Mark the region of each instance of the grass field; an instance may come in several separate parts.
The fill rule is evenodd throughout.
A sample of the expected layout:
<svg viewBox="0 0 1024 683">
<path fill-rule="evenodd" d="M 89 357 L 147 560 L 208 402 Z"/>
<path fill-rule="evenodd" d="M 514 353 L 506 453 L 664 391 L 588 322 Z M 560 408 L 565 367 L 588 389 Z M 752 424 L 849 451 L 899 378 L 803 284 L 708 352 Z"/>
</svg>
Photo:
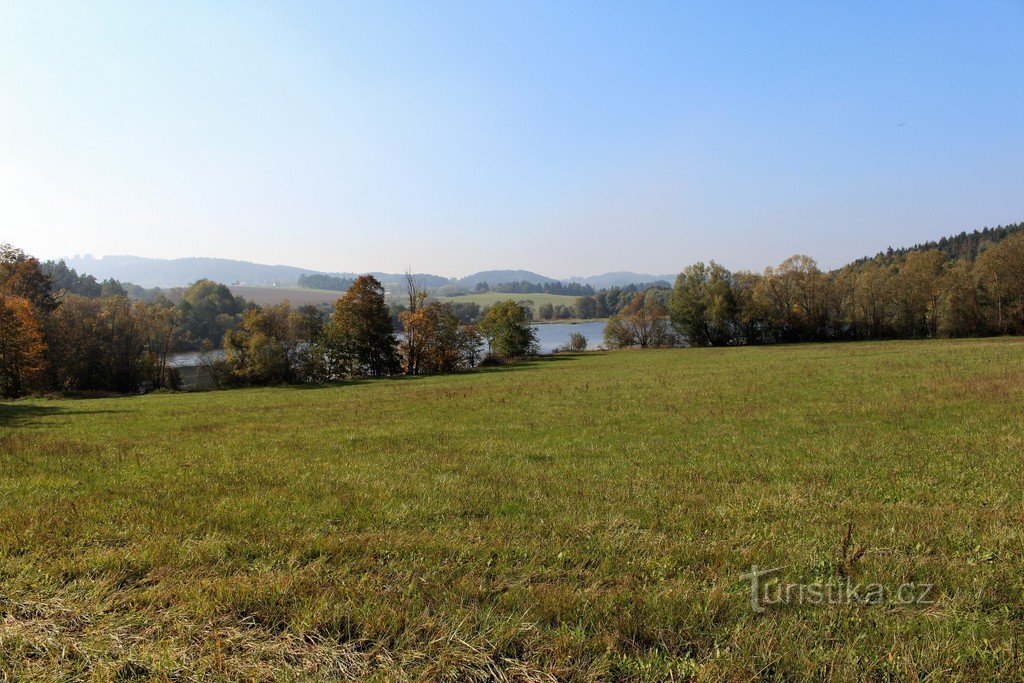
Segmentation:
<svg viewBox="0 0 1024 683">
<path fill-rule="evenodd" d="M 578 297 L 540 293 L 509 293 L 487 292 L 485 293 L 476 293 L 450 297 L 439 297 L 439 300 L 455 303 L 459 302 L 466 303 L 478 303 L 481 307 L 488 306 L 510 299 L 514 301 L 531 301 L 535 314 L 537 308 L 544 303 L 550 303 L 554 305 L 562 304 L 571 308 Z"/>
<path fill-rule="evenodd" d="M 289 301 L 292 306 L 328 304 L 333 305 L 337 299 L 343 296 L 344 292 L 296 287 L 276 287 L 232 285 L 228 287 L 234 295 L 240 296 L 261 306 L 275 305 L 285 300 Z"/>
<path fill-rule="evenodd" d="M 288 287 L 270 287 L 233 285 L 229 287 L 233 294 L 241 296 L 262 306 L 277 304 L 287 299 L 293 306 L 309 304 L 332 304 L 345 293 L 336 291 Z M 456 303 L 476 303 L 483 307 L 511 299 L 515 301 L 533 301 L 534 314 L 542 303 L 562 304 L 570 307 L 575 303 L 576 297 L 541 293 L 537 294 L 504 294 L 490 292 L 479 294 L 470 294 L 451 297 L 438 297 L 442 301 Z M 403 296 L 399 295 L 394 299 L 400 302 L 404 301 Z"/>
<path fill-rule="evenodd" d="M 321 388 L 283 388 L 72 401 L 26 400 L 0 405 L 0 660 L 8 680 L 116 679 L 461 681 L 476 680 L 666 681 L 671 680 L 1024 680 L 1024 339 L 649 351 L 563 356 L 457 376 L 376 381 Z M 786 581 L 935 585 L 928 604 L 773 605 L 756 612 L 744 576 L 753 566 L 780 567 Z"/>
</svg>

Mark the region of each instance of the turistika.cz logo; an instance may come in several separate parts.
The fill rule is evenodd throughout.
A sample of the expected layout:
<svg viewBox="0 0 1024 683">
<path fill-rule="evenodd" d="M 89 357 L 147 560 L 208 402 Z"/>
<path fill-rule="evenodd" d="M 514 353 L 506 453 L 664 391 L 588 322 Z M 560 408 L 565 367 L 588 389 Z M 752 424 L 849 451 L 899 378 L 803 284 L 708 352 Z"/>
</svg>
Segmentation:
<svg viewBox="0 0 1024 683">
<path fill-rule="evenodd" d="M 929 583 L 903 583 L 892 587 L 877 583 L 859 583 L 849 578 L 832 582 L 787 583 L 782 581 L 779 575 L 785 567 L 763 568 L 754 565 L 749 572 L 740 576 L 742 580 L 749 582 L 751 607 L 756 612 L 764 612 L 771 608 L 789 606 L 879 605 L 883 604 L 910 607 L 927 606 L 935 603 L 933 596 L 934 585 Z"/>
</svg>

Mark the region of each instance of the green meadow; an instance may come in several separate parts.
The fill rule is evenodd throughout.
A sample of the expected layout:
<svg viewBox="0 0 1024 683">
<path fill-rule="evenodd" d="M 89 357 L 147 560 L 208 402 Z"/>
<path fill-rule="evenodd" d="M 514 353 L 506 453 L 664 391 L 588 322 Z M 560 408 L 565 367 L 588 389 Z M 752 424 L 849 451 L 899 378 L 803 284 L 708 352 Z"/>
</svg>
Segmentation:
<svg viewBox="0 0 1024 683">
<path fill-rule="evenodd" d="M 562 305 L 572 308 L 578 297 L 573 296 L 542 293 L 513 293 L 483 292 L 444 297 L 437 297 L 441 301 L 452 303 L 476 303 L 482 307 L 490 306 L 503 301 L 512 300 L 518 302 L 525 301 L 532 302 L 531 307 L 535 311 L 541 305 L 548 303 L 555 305 Z"/>
<path fill-rule="evenodd" d="M 248 286 L 233 285 L 229 287 L 232 293 L 262 306 L 275 305 L 287 299 L 294 306 L 310 304 L 333 304 L 344 293 L 337 291 L 290 287 Z M 543 293 L 508 293 L 486 292 L 443 297 L 437 297 L 441 301 L 452 303 L 475 303 L 483 307 L 508 300 L 532 302 L 531 306 L 535 311 L 541 305 L 547 303 L 554 305 L 564 305 L 571 308 L 578 297 Z M 395 301 L 402 302 L 400 295 Z"/>
<path fill-rule="evenodd" d="M 997 339 L 635 351 L 558 356 L 458 375 L 358 382 L 315 388 L 271 388 L 81 400 L 21 400 L 0 406 L 0 680 L 326 680 L 415 681 L 1024 680 L 1024 339 Z M 887 598 L 753 605 L 746 575 L 754 566 L 777 568 L 780 581 L 804 585 L 882 585 Z M 896 601 L 892 592 L 905 585 L 930 586 L 922 601 Z"/>
</svg>

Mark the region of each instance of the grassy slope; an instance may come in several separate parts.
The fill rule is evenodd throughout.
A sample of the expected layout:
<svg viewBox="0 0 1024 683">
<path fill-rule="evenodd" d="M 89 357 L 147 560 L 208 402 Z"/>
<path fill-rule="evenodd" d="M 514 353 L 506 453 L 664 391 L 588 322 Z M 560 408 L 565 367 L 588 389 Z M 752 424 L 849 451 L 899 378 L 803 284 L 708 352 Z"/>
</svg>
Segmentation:
<svg viewBox="0 0 1024 683">
<path fill-rule="evenodd" d="M 488 372 L 311 389 L 270 389 L 80 401 L 20 401 L 0 408 L 0 662 L 10 670 L 50 678 L 84 671 L 99 679 L 144 672 L 241 679 L 285 671 L 317 677 L 348 675 L 378 680 L 488 677 L 659 681 L 690 672 L 705 680 L 763 677 L 1021 678 L 1020 655 L 1012 656 L 1024 616 L 1024 506 L 1019 476 L 1024 464 L 1024 344 L 1020 339 L 635 352 L 555 358 Z M 864 583 L 934 582 L 940 601 L 929 609 L 865 606 L 782 608 L 754 615 L 741 574 L 757 566 L 787 565 L 788 580 L 835 579 L 846 522 L 854 522 L 853 544 L 867 547 L 853 574 Z"/>
<path fill-rule="evenodd" d="M 469 303 L 476 303 L 483 307 L 507 300 L 520 301 L 532 301 L 534 309 L 545 303 L 560 304 L 572 307 L 578 297 L 540 293 L 508 293 L 489 292 L 485 293 L 476 293 L 450 297 L 438 297 L 441 301 Z"/>
</svg>

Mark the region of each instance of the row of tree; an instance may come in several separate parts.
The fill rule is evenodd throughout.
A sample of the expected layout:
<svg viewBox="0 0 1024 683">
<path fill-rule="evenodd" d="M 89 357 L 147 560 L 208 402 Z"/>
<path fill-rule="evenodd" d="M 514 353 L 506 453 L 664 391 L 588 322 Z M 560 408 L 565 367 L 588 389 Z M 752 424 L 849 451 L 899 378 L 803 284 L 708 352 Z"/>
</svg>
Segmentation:
<svg viewBox="0 0 1024 683">
<path fill-rule="evenodd" d="M 138 285 L 109 278 L 101 282 L 94 276 L 90 274 L 79 274 L 75 269 L 68 267 L 64 260 L 43 262 L 40 266 L 41 272 L 50 279 L 52 291 L 81 295 L 90 298 L 105 298 L 121 295 L 126 295 L 136 299 L 152 302 L 163 293 L 159 288 L 144 288 Z"/>
<path fill-rule="evenodd" d="M 610 347 L 675 345 L 714 346 L 839 340 L 979 336 L 999 334 L 1024 334 L 1024 231 L 1019 230 L 980 252 L 976 258 L 951 258 L 937 249 L 910 251 L 894 260 L 885 255 L 857 262 L 833 272 L 823 272 L 810 257 L 797 255 L 762 273 L 732 272 L 713 262 L 690 265 L 678 277 L 667 302 L 657 289 L 635 294 L 619 313 L 610 318 L 606 331 L 606 342 Z"/>
<path fill-rule="evenodd" d="M 21 263 L 20 268 L 37 271 L 35 289 L 41 291 L 48 286 L 49 296 L 56 301 L 75 295 L 91 299 L 107 299 L 117 297 L 127 297 L 167 307 L 176 307 L 180 315 L 183 331 L 175 340 L 175 351 L 200 348 L 219 345 L 225 333 L 237 325 L 243 311 L 249 305 L 242 297 L 234 296 L 228 287 L 208 279 L 199 280 L 188 287 L 163 290 L 156 288 L 146 289 L 131 283 L 108 279 L 100 282 L 91 274 L 80 274 L 63 261 L 48 261 L 40 264 L 18 250 L 7 246 L 10 255 L 7 260 Z"/>
<path fill-rule="evenodd" d="M 553 304 L 549 302 L 545 302 L 540 305 L 537 310 L 537 314 L 540 319 L 549 321 L 554 320 L 559 320 L 570 319 L 574 317 L 574 307 L 567 306 L 563 304 Z"/>
<path fill-rule="evenodd" d="M 905 248 L 895 249 L 891 247 L 872 258 L 864 258 L 853 263 L 857 265 L 870 260 L 890 264 L 894 264 L 910 253 L 924 251 L 937 250 L 951 260 L 962 259 L 972 260 L 991 247 L 1014 234 L 1024 231 L 1024 222 L 1003 226 L 987 227 L 969 232 L 963 231 L 959 234 Z"/>
<path fill-rule="evenodd" d="M 180 312 L 168 303 L 150 303 L 129 299 L 122 289 L 108 288 L 108 296 L 87 296 L 54 290 L 51 278 L 37 260 L 8 245 L 0 247 L 0 396 L 15 396 L 33 391 L 56 390 L 88 390 L 135 391 L 142 385 L 173 386 L 174 378 L 167 365 L 168 358 L 181 334 Z"/>
<path fill-rule="evenodd" d="M 7 397 L 48 390 L 130 392 L 149 387 L 175 387 L 178 379 L 168 360 L 174 351 L 190 346 L 211 349 L 215 344 L 223 349 L 225 359 L 208 364 L 214 380 L 226 386 L 331 381 L 356 377 L 451 372 L 476 366 L 487 355 L 499 362 L 537 352 L 530 311 L 510 300 L 493 306 L 481 315 L 478 308 L 460 313 L 481 317 L 477 325 L 463 323 L 455 306 L 427 299 L 410 276 L 408 305 L 395 313 L 387 305 L 383 285 L 370 275 L 359 277 L 337 301 L 330 315 L 315 306 L 292 307 L 287 302 L 262 308 L 232 295 L 226 286 L 202 279 L 179 294 L 176 303 L 163 295 L 150 302 L 129 298 L 122 286 L 92 289 L 89 278 L 65 272 L 59 290 L 43 263 L 6 244 L 0 248 L 0 394 Z M 396 335 L 395 317 L 402 332 Z"/>
<path fill-rule="evenodd" d="M 524 280 L 500 283 L 492 287 L 486 282 L 480 282 L 474 287 L 477 293 L 493 292 L 502 293 L 540 293 L 569 296 L 589 296 L 595 293 L 593 286 L 576 282 L 563 282 L 559 281 L 540 283 Z"/>
<path fill-rule="evenodd" d="M 577 298 L 572 309 L 573 317 L 580 319 L 587 319 L 606 318 L 620 313 L 625 307 L 633 302 L 636 294 L 645 294 L 652 291 L 663 303 L 667 303 L 671 286 L 666 281 L 642 284 L 633 284 L 623 287 L 613 287 L 601 290 L 590 296 Z"/>
<path fill-rule="evenodd" d="M 345 292 L 355 282 L 351 279 L 323 274 L 301 274 L 298 279 L 297 283 L 299 287 L 306 288 Z"/>
<path fill-rule="evenodd" d="M 407 305 L 399 314 L 401 333 L 397 334 L 381 283 L 370 274 L 358 277 L 345 294 L 337 300 L 330 318 L 313 305 L 294 309 L 286 302 L 266 308 L 253 307 L 243 313 L 241 324 L 224 336 L 225 360 L 212 368 L 216 380 L 223 385 L 240 384 L 315 383 L 362 377 L 379 377 L 401 374 L 415 375 L 453 372 L 473 368 L 483 360 L 485 344 L 489 357 L 501 361 L 536 353 L 537 343 L 527 310 L 510 300 L 490 307 L 478 326 L 463 324 L 450 304 L 429 300 L 410 278 Z"/>
<path fill-rule="evenodd" d="M 475 304 L 448 304 L 429 300 L 410 274 L 407 278 L 407 303 L 388 306 L 382 284 L 371 276 L 360 276 L 328 312 L 309 306 L 294 309 L 286 303 L 264 309 L 232 295 L 228 287 L 205 279 L 172 293 L 175 301 L 159 292 L 146 301 L 133 297 L 124 283 L 103 282 L 39 261 L 8 245 L 0 246 L 0 395 L 9 396 L 44 390 L 85 390 L 134 391 L 142 387 L 174 387 L 177 379 L 167 360 L 178 349 L 222 347 L 225 359 L 212 369 L 223 384 L 259 384 L 328 381 L 355 377 L 446 372 L 473 367 L 487 356 L 501 361 L 537 352 L 530 307 L 510 300 L 482 309 Z M 614 288 L 577 299 L 573 314 L 579 318 L 610 316 L 604 339 L 609 348 L 688 345 L 709 346 L 838 340 L 1024 334 L 1024 225 L 998 233 L 965 235 L 961 241 L 943 242 L 945 248 L 891 252 L 826 273 L 808 256 L 795 256 L 762 273 L 732 272 L 713 262 L 688 266 L 670 290 L 659 286 Z M 566 310 L 541 305 L 540 316 L 563 317 Z"/>
</svg>

